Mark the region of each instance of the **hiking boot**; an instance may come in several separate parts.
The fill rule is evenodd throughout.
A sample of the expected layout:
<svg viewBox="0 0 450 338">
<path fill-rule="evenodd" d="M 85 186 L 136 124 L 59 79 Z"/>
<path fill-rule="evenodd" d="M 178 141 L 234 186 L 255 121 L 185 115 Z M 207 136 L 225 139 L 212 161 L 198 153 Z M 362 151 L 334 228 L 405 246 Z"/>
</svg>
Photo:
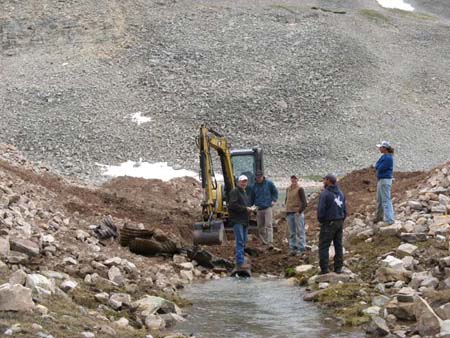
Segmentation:
<svg viewBox="0 0 450 338">
<path fill-rule="evenodd" d="M 236 264 L 235 266 L 235 270 L 239 271 L 240 270 L 250 270 L 251 267 L 250 266 L 248 263 L 245 263 L 241 264 Z"/>
<path fill-rule="evenodd" d="M 319 275 L 324 275 L 329 273 L 329 271 L 327 270 L 321 270 L 319 273 Z"/>
<path fill-rule="evenodd" d="M 334 272 L 337 274 L 342 274 L 343 272 L 342 268 L 337 268 L 339 269 L 335 269 Z"/>
<path fill-rule="evenodd" d="M 296 251 L 292 250 L 289 252 L 289 256 L 296 256 Z"/>
</svg>

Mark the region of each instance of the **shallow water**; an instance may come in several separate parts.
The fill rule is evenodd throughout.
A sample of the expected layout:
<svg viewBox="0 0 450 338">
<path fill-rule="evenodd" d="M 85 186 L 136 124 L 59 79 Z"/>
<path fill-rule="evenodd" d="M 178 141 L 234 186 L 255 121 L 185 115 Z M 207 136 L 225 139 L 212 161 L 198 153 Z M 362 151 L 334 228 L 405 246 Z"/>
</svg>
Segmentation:
<svg viewBox="0 0 450 338">
<path fill-rule="evenodd" d="M 216 338 L 220 337 L 239 338 L 276 338 L 353 337 L 364 337 L 362 333 L 348 332 L 342 332 L 330 318 L 326 318 L 315 304 L 303 301 L 304 290 L 300 288 L 289 286 L 285 280 L 256 278 L 246 279 L 225 278 L 201 284 L 194 284 L 185 289 L 182 293 L 183 297 L 192 301 L 193 306 L 187 309 L 189 315 L 187 321 L 177 326 L 176 330 L 186 334 L 192 334 L 199 338 Z"/>
</svg>

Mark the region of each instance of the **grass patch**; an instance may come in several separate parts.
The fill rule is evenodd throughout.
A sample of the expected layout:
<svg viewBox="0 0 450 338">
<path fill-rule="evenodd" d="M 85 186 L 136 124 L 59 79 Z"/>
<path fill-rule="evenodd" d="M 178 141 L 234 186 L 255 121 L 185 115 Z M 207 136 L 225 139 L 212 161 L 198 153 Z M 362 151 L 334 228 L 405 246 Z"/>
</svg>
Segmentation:
<svg viewBox="0 0 450 338">
<path fill-rule="evenodd" d="M 353 271 L 357 271 L 360 277 L 364 280 L 372 280 L 372 277 L 379 266 L 377 259 L 382 255 L 397 248 L 401 244 L 401 240 L 395 236 L 388 236 L 384 237 L 377 235 L 373 237 L 373 242 L 367 243 L 363 240 L 355 238 L 349 242 L 347 248 L 351 252 L 349 256 L 359 255 L 359 260 L 350 260 L 349 268 Z"/>
<path fill-rule="evenodd" d="M 278 4 L 274 5 L 271 5 L 271 8 L 275 9 L 279 9 L 284 10 L 292 14 L 299 14 L 295 11 L 295 7 L 290 6 L 282 4 Z"/>
<path fill-rule="evenodd" d="M 361 304 L 361 302 L 370 303 L 370 296 L 360 296 L 360 290 L 365 286 L 358 283 L 346 283 L 342 284 L 333 285 L 318 293 L 316 301 L 333 310 L 333 316 L 343 318 L 345 325 L 352 326 L 358 326 L 370 321 L 370 317 L 363 313 L 362 310 L 368 306 Z"/>
<path fill-rule="evenodd" d="M 406 11 L 398 9 L 390 9 L 390 11 L 401 16 L 406 17 L 414 18 L 422 20 L 436 20 L 436 17 L 433 16 L 425 13 L 418 12 L 412 11 L 414 12 L 408 11 Z"/>
<path fill-rule="evenodd" d="M 377 21 L 383 22 L 387 22 L 389 21 L 388 17 L 387 17 L 378 11 L 377 10 L 367 9 L 362 9 L 361 11 L 360 9 L 360 14 L 372 20 Z"/>
</svg>

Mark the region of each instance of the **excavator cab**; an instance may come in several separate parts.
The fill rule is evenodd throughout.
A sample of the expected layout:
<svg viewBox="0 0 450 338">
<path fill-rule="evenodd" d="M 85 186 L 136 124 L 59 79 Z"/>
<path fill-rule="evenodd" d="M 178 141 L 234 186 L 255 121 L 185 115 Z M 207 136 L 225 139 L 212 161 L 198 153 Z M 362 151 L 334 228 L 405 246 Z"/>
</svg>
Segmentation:
<svg viewBox="0 0 450 338">
<path fill-rule="evenodd" d="M 200 136 L 197 143 L 200 150 L 200 172 L 202 184 L 203 196 L 202 207 L 203 221 L 194 224 L 193 241 L 195 245 L 216 245 L 222 243 L 225 229 L 232 229 L 231 225 L 228 221 L 228 215 L 227 204 L 229 193 L 232 189 L 236 187 L 237 178 L 241 175 L 246 175 L 249 180 L 249 186 L 255 183 L 256 170 L 263 170 L 263 154 L 261 148 L 255 147 L 250 149 L 230 150 L 228 141 L 225 137 L 217 132 L 202 125 L 200 128 Z M 217 151 L 220 160 L 223 183 L 218 182 L 215 176 L 211 154 L 212 149 Z"/>
</svg>

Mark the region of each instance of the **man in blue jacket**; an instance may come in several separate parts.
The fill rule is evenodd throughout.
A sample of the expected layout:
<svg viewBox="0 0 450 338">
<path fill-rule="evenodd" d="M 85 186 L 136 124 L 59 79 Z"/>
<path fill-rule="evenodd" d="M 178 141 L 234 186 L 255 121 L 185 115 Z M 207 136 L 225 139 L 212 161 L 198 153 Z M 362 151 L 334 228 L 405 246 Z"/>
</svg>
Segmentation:
<svg viewBox="0 0 450 338">
<path fill-rule="evenodd" d="M 394 224 L 394 212 L 391 197 L 391 191 L 393 176 L 393 158 L 394 150 L 388 141 L 384 141 L 376 145 L 382 155 L 375 165 L 375 167 L 377 174 L 377 209 L 374 223 L 385 220 L 387 224 Z"/>
<path fill-rule="evenodd" d="M 345 196 L 336 184 L 337 179 L 334 175 L 328 174 L 323 178 L 324 190 L 320 193 L 317 215 L 320 224 L 319 247 L 319 263 L 322 275 L 328 273 L 329 259 L 329 248 L 332 241 L 335 250 L 334 265 L 334 273 L 342 273 L 343 263 L 343 247 L 342 243 L 343 235 L 343 227 L 344 221 L 347 215 Z"/>
<path fill-rule="evenodd" d="M 273 212 L 272 208 L 278 200 L 278 191 L 273 182 L 265 178 L 262 171 L 258 170 L 256 173 L 255 183 L 252 187 L 251 192 L 251 205 L 255 205 L 257 208 L 257 223 L 259 236 L 263 243 L 268 245 L 269 250 L 273 248 L 273 227 L 272 223 L 273 217 Z"/>
</svg>

